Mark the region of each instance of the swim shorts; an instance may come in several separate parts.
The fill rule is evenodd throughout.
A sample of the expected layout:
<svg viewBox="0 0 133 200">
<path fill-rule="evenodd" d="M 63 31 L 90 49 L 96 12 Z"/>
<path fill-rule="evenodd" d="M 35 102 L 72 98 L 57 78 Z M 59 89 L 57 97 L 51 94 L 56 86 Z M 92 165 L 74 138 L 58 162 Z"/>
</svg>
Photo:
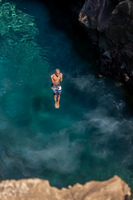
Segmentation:
<svg viewBox="0 0 133 200">
<path fill-rule="evenodd" d="M 62 91 L 61 85 L 55 86 L 56 85 L 52 85 L 51 88 L 53 92 L 54 95 L 60 95 Z"/>
</svg>

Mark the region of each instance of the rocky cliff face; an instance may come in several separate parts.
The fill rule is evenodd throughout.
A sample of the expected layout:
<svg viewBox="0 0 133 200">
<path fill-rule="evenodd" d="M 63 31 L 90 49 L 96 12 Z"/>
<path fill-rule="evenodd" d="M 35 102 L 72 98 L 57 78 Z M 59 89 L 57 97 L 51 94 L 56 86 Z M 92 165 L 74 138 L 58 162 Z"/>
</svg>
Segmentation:
<svg viewBox="0 0 133 200">
<path fill-rule="evenodd" d="M 98 47 L 100 58 L 99 67 L 100 65 L 100 74 L 108 76 L 113 77 L 121 81 L 125 81 L 130 88 L 133 88 L 133 0 L 86 0 L 83 6 L 79 15 L 79 21 L 84 24 L 88 31 L 90 37 L 94 44 Z"/>
<path fill-rule="evenodd" d="M 60 190 L 54 187 L 50 186 L 48 181 L 44 180 L 37 179 L 17 180 L 19 181 L 14 180 L 10 180 L 2 181 L 0 184 L 0 200 L 128 200 L 131 193 L 130 194 L 130 189 L 126 183 L 121 179 L 117 176 L 114 176 L 114 177 L 106 181 L 101 182 L 95 181 L 91 181 L 87 183 L 84 185 L 79 184 L 75 184 L 73 187 L 69 186 L 67 190 L 67 188 L 63 188 Z"/>
</svg>

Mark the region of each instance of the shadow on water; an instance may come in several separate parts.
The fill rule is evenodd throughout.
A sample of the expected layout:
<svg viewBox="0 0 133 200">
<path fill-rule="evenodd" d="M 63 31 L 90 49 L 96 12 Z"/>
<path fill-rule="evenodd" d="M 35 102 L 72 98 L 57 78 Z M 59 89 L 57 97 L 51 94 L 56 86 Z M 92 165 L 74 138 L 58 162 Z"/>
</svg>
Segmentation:
<svg viewBox="0 0 133 200">
<path fill-rule="evenodd" d="M 43 48 L 46 46 L 46 42 L 44 38 L 44 34 L 50 34 L 54 27 L 64 32 L 67 37 L 71 40 L 72 44 L 72 50 L 76 52 L 77 55 L 83 60 L 88 62 L 88 65 L 91 63 L 89 67 L 86 65 L 87 66 L 79 70 L 83 74 L 88 73 L 88 68 L 89 68 L 89 73 L 90 73 L 90 69 L 94 76 L 98 70 L 95 63 L 96 59 L 96 54 L 97 56 L 96 50 L 89 39 L 87 32 L 80 24 L 78 20 L 78 14 L 83 4 L 83 2 L 79 2 L 78 8 L 77 6 L 77 2 L 73 1 L 73 2 L 68 1 L 64 2 L 56 1 L 35 1 L 37 0 L 32 1 L 28 1 L 28 7 L 27 5 L 27 1 L 23 0 L 19 0 L 19 2 L 17 1 L 16 3 L 17 7 L 25 12 L 35 16 L 35 21 L 39 29 L 39 37 L 37 37 L 39 46 Z M 60 48 L 59 45 L 64 46 L 66 46 L 66 42 L 65 44 L 63 40 L 61 37 L 60 43 L 59 41 L 55 47 L 56 49 Z M 48 12 L 49 13 L 49 17 L 47 20 L 45 14 L 43 17 L 43 12 Z M 37 6 L 39 10 L 40 8 L 40 13 L 36 12 L 36 4 L 41 4 Z M 43 25 L 49 23 L 50 23 L 49 30 Z M 25 4 L 26 6 L 25 10 L 21 7 L 23 6 L 23 8 Z M 54 49 L 52 49 L 51 54 L 53 54 Z M 75 70 L 75 74 L 77 74 L 76 69 Z M 48 10 L 49 11 L 46 11 L 46 6 Z M 49 41 L 49 43 L 53 42 L 54 41 Z M 67 63 L 61 63 L 64 65 Z M 63 71 L 64 69 L 66 67 L 63 67 Z M 41 12 L 41 16 L 40 18 L 40 14 Z M 43 52 L 42 55 L 43 57 Z M 67 52 L 66 55 L 67 57 Z"/>
<path fill-rule="evenodd" d="M 89 62 L 92 55 L 93 46 L 92 46 L 86 31 L 85 30 L 80 24 L 78 20 L 78 16 L 81 6 L 77 7 L 78 2 L 77 1 L 74 5 L 73 2 L 65 1 L 67 2 L 53 1 L 45 1 L 44 3 L 47 7 L 49 11 L 50 15 L 50 20 L 53 25 L 54 26 L 59 29 L 63 30 L 72 41 L 73 43 L 73 50 L 75 50 L 78 54 L 81 57 Z M 74 11 L 74 7 L 76 7 L 75 12 Z M 82 6 L 82 1 L 81 4 Z"/>
</svg>

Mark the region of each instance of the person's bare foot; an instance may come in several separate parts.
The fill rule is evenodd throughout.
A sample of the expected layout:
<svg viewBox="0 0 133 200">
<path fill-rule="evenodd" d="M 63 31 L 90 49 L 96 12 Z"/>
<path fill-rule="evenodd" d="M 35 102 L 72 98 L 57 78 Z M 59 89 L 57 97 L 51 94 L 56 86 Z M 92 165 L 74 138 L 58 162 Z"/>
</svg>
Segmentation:
<svg viewBox="0 0 133 200">
<path fill-rule="evenodd" d="M 56 102 L 55 104 L 55 108 L 59 108 L 59 102 Z"/>
</svg>

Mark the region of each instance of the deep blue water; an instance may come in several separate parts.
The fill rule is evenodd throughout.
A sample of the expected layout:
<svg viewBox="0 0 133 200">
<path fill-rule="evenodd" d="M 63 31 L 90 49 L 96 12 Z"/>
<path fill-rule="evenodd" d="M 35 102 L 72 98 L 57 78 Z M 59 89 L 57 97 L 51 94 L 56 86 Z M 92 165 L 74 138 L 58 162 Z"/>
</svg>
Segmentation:
<svg viewBox="0 0 133 200">
<path fill-rule="evenodd" d="M 66 187 L 77 182 L 82 183 L 91 180 L 104 180 L 109 178 L 116 174 L 123 178 L 131 187 L 133 180 L 133 113 L 132 108 L 124 96 L 122 88 L 117 86 L 115 82 L 106 78 L 99 79 L 95 63 L 95 53 L 89 41 L 80 31 L 82 29 L 80 25 L 79 31 L 67 13 L 54 11 L 54 5 L 46 6 L 43 2 L 33 1 L 3 1 L 0 8 L 0 81 L 0 179 L 16 179 L 33 177 L 37 177 L 49 180 L 51 185 L 59 187 Z M 60 103 L 60 109 L 55 109 L 51 88 L 50 76 L 56 68 L 60 68 L 64 76 L 62 86 L 63 90 Z"/>
</svg>

